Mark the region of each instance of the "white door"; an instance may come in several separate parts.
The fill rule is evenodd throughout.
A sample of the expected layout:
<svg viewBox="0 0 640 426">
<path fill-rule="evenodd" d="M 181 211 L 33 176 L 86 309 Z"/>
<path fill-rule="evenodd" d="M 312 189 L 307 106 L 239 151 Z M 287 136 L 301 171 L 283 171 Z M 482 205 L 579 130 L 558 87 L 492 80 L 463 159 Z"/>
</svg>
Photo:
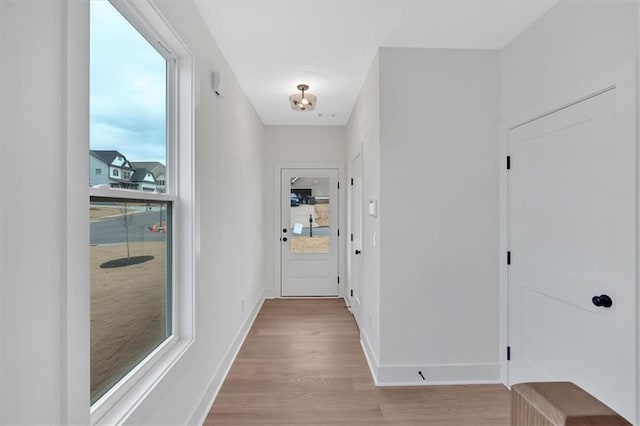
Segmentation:
<svg viewBox="0 0 640 426">
<path fill-rule="evenodd" d="M 351 168 L 351 189 L 350 193 L 351 209 L 351 232 L 349 244 L 350 248 L 350 256 L 349 254 L 351 276 L 350 279 L 350 297 L 349 302 L 351 310 L 357 321 L 360 325 L 360 315 L 362 276 L 362 229 L 363 211 L 362 188 L 361 154 L 359 155 L 352 161 Z"/>
<path fill-rule="evenodd" d="M 281 169 L 281 296 L 338 296 L 338 169 Z"/>
<path fill-rule="evenodd" d="M 509 383 L 549 380 L 564 380 L 576 383 L 632 422 L 636 416 L 636 238 L 636 155 L 635 140 L 619 131 L 624 113 L 617 111 L 616 94 L 614 89 L 514 129 L 509 132 L 508 144 L 511 166 L 509 177 L 510 239 L 511 263 L 509 270 L 509 343 L 511 350 L 509 369 Z M 608 308 L 606 296 L 613 301 Z"/>
</svg>

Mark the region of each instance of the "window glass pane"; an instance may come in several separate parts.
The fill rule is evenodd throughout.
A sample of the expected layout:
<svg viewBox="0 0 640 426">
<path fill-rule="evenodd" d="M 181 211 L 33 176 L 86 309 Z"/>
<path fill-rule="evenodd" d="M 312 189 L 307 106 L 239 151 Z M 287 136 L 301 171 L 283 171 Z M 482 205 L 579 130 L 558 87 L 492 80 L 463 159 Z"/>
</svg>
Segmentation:
<svg viewBox="0 0 640 426">
<path fill-rule="evenodd" d="M 90 63 L 90 186 L 133 189 L 150 192 L 165 192 L 166 171 L 167 109 L 167 61 L 107 0 L 95 0 L 91 2 Z M 110 171 L 107 173 L 95 172 L 102 169 Z"/>
<path fill-rule="evenodd" d="M 128 200 L 120 197 L 136 197 L 136 191 L 151 193 L 166 192 L 167 140 L 167 61 L 107 0 L 92 0 L 91 4 L 90 57 L 90 128 L 89 183 L 90 187 L 121 188 L 135 191 L 112 198 L 92 197 L 90 204 L 91 314 L 91 403 L 95 402 L 172 333 L 171 303 L 171 202 Z"/>
<path fill-rule="evenodd" d="M 330 206 L 329 191 L 329 177 L 294 177 L 291 182 L 290 209 L 291 226 L 290 247 L 291 253 L 328 253 L 330 248 L 331 228 L 329 221 L 329 210 Z"/>
<path fill-rule="evenodd" d="M 171 334 L 171 312 L 170 255 L 169 226 L 171 219 L 171 204 L 164 202 L 132 202 L 128 200 L 108 201 L 93 199 L 90 204 L 91 316 L 91 404 L 98 399 Z"/>
</svg>

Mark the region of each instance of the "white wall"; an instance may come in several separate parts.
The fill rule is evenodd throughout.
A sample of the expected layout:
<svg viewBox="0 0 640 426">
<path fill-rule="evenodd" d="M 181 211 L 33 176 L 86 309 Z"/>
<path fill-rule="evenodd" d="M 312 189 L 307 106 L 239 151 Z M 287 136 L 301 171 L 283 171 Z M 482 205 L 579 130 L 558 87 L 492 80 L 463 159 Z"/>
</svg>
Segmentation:
<svg viewBox="0 0 640 426">
<path fill-rule="evenodd" d="M 380 353 L 380 241 L 375 248 L 373 244 L 374 233 L 377 237 L 380 233 L 380 219 L 366 214 L 368 200 L 380 200 L 380 101 L 379 56 L 376 54 L 362 86 L 357 102 L 352 112 L 347 128 L 348 145 L 347 174 L 351 176 L 351 163 L 358 155 L 362 155 L 362 189 L 363 195 L 362 254 L 363 274 L 360 293 L 361 305 L 359 311 L 355 312 L 360 328 L 363 345 L 372 363 L 377 365 Z"/>
<path fill-rule="evenodd" d="M 33 3 L 1 2 L 0 19 L 2 71 L 0 91 L 0 166 L 1 220 L 0 224 L 1 264 L 1 316 L 0 423 L 65 423 L 63 363 L 64 359 L 64 262 L 65 197 L 60 195 L 66 178 L 63 132 L 64 128 L 63 102 L 66 93 L 61 84 L 64 78 L 65 58 L 63 21 L 66 15 L 66 5 L 62 2 Z M 86 175 L 87 166 L 81 168 L 81 175 Z"/>
<path fill-rule="evenodd" d="M 381 192 L 380 196 L 381 286 L 381 369 L 378 379 L 383 382 L 422 383 L 416 371 L 422 369 L 429 382 L 498 381 L 498 139 L 497 135 L 499 75 L 498 51 L 381 48 L 380 53 L 380 124 Z"/>
<path fill-rule="evenodd" d="M 0 118 L 0 238 L 0 306 L 1 310 L 0 393 L 0 424 L 88 424 L 89 384 L 88 354 L 88 232 L 80 241 L 66 241 L 66 227 L 88 225 L 88 167 L 75 164 L 88 161 L 88 114 L 71 122 L 70 133 L 81 133 L 80 144 L 67 146 L 64 81 L 67 76 L 66 61 L 78 60 L 67 70 L 72 77 L 71 91 L 80 91 L 79 104 L 86 112 L 88 68 L 88 9 L 84 3 L 79 25 L 84 27 L 80 39 L 67 54 L 65 37 L 68 29 L 67 2 L 0 2 L 1 113 Z M 129 414 L 129 424 L 182 424 L 201 421 L 230 360 L 232 344 L 237 344 L 247 320 L 262 300 L 264 268 L 262 238 L 264 231 L 263 200 L 258 189 L 262 187 L 264 127 L 238 84 L 192 2 L 157 2 L 158 7 L 195 56 L 195 129 L 197 213 L 199 220 L 196 252 L 195 323 L 196 340 L 189 350 Z M 225 100 L 217 99 L 210 88 L 210 73 L 218 70 L 224 82 Z M 66 353 L 67 337 L 78 340 L 73 345 L 87 348 L 79 353 Z M 79 247 L 84 256 L 67 258 L 67 254 Z M 81 284 L 71 295 L 66 290 L 74 283 Z M 69 305 L 81 308 L 67 309 L 68 299 L 80 298 Z M 75 179 L 69 182 L 68 169 Z"/>
<path fill-rule="evenodd" d="M 345 126 L 265 126 L 264 177 L 262 188 L 264 203 L 264 221 L 265 225 L 264 240 L 265 271 L 264 278 L 265 296 L 270 297 L 280 297 L 280 284 L 277 272 L 279 259 L 278 255 L 279 251 L 280 225 L 276 226 L 279 206 L 279 185 L 276 189 L 276 166 L 281 165 L 299 165 L 325 163 L 337 163 L 344 164 L 347 149 Z M 340 209 L 339 220 L 341 229 L 346 230 L 346 193 L 345 186 L 341 185 L 339 205 Z M 345 237 L 340 240 L 340 277 L 344 276 L 344 269 Z M 340 294 L 343 294 L 344 285 L 341 278 Z M 346 235 L 343 231 L 342 236 Z"/>
<path fill-rule="evenodd" d="M 500 57 L 501 65 L 501 116 L 506 119 L 527 110 L 534 109 L 570 91 L 577 89 L 595 79 L 635 60 L 638 53 L 638 2 L 600 1 L 596 2 L 561 2 L 544 15 L 501 51 Z"/>
</svg>

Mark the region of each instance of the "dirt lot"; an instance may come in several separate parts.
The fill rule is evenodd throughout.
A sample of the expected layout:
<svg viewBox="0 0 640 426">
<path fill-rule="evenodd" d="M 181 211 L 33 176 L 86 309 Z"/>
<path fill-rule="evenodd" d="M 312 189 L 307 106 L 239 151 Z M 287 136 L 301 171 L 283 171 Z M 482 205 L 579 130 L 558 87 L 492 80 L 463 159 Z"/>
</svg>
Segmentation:
<svg viewBox="0 0 640 426">
<path fill-rule="evenodd" d="M 130 243 L 131 256 L 152 255 L 155 259 L 141 264 L 117 268 L 101 269 L 99 265 L 108 260 L 126 257 L 126 244 L 97 246 L 91 247 L 91 400 L 94 401 L 127 373 L 129 369 L 151 352 L 167 336 L 166 323 L 165 252 L 166 244 L 162 242 Z"/>
<path fill-rule="evenodd" d="M 318 237 L 314 237 L 294 236 L 291 239 L 291 251 L 294 253 L 325 253 L 329 251 L 329 236 Z"/>
<path fill-rule="evenodd" d="M 314 204 L 315 214 L 315 222 L 319 226 L 329 226 L 329 204 Z"/>
<path fill-rule="evenodd" d="M 329 226 L 329 204 L 317 204 L 315 205 L 303 205 L 291 208 L 291 223 L 292 229 L 296 222 L 300 222 L 307 226 L 307 219 L 309 214 L 312 214 L 314 219 L 313 227 L 324 227 Z M 318 236 L 311 238 L 307 236 L 297 236 L 291 235 L 291 249 L 293 253 L 316 253 L 329 252 L 329 236 Z"/>
</svg>

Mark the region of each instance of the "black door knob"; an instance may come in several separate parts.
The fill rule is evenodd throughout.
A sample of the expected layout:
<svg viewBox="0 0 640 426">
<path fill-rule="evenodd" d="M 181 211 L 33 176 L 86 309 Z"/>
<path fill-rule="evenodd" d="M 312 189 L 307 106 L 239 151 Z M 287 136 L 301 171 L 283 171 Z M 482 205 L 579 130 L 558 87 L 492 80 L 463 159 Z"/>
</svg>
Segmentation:
<svg viewBox="0 0 640 426">
<path fill-rule="evenodd" d="M 283 237 L 282 240 L 284 242 L 288 241 L 287 237 Z"/>
<path fill-rule="evenodd" d="M 592 298 L 592 302 L 595 306 L 600 307 L 610 308 L 613 304 L 613 302 L 609 295 L 604 294 L 599 296 L 595 296 Z"/>
<path fill-rule="evenodd" d="M 361 251 L 359 250 L 355 250 L 355 254 L 357 255 L 361 254 Z"/>
<path fill-rule="evenodd" d="M 602 304 L 602 306 L 606 308 L 610 308 L 613 304 L 613 302 L 612 300 L 608 295 L 604 294 L 600 296 L 600 297 Z"/>
<path fill-rule="evenodd" d="M 281 231 L 284 233 L 287 233 L 287 228 L 285 228 Z"/>
</svg>

